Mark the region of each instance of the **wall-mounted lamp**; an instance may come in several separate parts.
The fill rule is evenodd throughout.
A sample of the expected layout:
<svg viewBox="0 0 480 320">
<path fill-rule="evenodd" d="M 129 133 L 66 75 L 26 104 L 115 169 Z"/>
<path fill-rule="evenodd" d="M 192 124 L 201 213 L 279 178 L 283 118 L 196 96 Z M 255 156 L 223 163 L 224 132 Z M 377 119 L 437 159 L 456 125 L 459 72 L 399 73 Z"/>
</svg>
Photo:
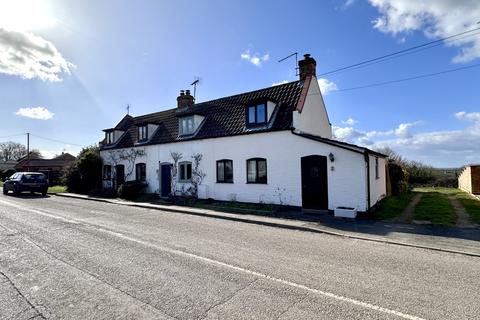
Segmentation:
<svg viewBox="0 0 480 320">
<path fill-rule="evenodd" d="M 333 162 L 335 161 L 335 158 L 333 153 L 330 153 L 328 157 L 329 157 L 330 161 Z"/>
</svg>

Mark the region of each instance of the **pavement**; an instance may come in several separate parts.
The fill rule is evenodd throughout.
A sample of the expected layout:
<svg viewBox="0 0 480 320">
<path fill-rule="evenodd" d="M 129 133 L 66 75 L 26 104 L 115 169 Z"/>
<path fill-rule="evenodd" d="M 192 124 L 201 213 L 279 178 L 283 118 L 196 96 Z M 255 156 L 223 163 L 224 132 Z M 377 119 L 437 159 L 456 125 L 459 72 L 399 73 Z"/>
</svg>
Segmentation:
<svg viewBox="0 0 480 320">
<path fill-rule="evenodd" d="M 198 215 L 149 208 L 55 196 L 31 196 L 15 197 L 1 195 L 0 203 L 0 319 L 263 319 L 480 319 L 480 257 L 334 235 Z"/>
</svg>

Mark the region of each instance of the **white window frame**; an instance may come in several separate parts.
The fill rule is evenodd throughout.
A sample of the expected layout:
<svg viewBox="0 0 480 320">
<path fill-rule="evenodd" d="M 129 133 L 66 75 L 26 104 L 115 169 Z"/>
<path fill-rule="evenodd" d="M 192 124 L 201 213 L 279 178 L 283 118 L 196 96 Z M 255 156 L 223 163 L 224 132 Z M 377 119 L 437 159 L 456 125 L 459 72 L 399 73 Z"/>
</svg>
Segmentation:
<svg viewBox="0 0 480 320">
<path fill-rule="evenodd" d="M 114 143 L 114 131 L 108 131 L 110 132 L 106 132 L 106 143 L 109 145 Z"/>
<path fill-rule="evenodd" d="M 148 138 L 148 126 L 146 125 L 141 125 L 143 126 L 138 126 L 137 135 L 138 133 L 138 141 L 146 141 Z"/>
<path fill-rule="evenodd" d="M 187 116 L 189 117 L 184 117 L 179 119 L 179 129 L 180 135 L 190 135 L 194 133 L 195 132 L 195 128 L 194 117 L 192 116 Z M 185 124 L 185 129 L 184 126 L 184 122 Z"/>
</svg>

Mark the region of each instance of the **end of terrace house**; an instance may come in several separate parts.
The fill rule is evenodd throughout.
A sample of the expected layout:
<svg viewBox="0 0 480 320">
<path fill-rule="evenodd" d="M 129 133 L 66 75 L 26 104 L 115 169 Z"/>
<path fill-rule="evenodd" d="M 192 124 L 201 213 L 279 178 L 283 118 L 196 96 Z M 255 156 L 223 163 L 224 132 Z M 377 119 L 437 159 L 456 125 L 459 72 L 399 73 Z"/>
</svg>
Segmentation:
<svg viewBox="0 0 480 320">
<path fill-rule="evenodd" d="M 140 180 L 147 183 L 147 191 L 165 197 L 183 192 L 191 187 L 195 162 L 191 156 L 202 155 L 198 170 L 204 172 L 204 178 L 198 189 L 198 198 L 241 202 L 281 204 L 319 210 L 333 210 L 339 207 L 348 207 L 360 211 L 367 211 L 386 195 L 386 156 L 372 150 L 333 139 L 331 125 L 316 76 L 316 60 L 307 54 L 298 62 L 299 79 L 293 82 L 197 103 L 189 90 L 181 90 L 175 108 L 134 117 L 127 115 L 115 126 L 104 130 L 106 138 L 100 143 L 103 162 L 103 188 L 117 187 L 125 181 Z M 182 156 L 175 160 L 172 154 Z"/>
</svg>

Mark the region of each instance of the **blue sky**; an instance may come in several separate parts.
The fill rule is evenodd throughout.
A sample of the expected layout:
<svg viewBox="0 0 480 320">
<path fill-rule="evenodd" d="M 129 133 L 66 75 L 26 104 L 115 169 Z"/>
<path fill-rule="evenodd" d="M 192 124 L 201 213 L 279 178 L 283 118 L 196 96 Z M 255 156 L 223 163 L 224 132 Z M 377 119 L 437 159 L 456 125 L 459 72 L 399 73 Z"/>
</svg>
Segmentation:
<svg viewBox="0 0 480 320">
<path fill-rule="evenodd" d="M 97 143 L 102 137 L 102 129 L 114 126 L 125 113 L 127 104 L 131 104 L 131 114 L 139 115 L 175 107 L 178 90 L 189 88 L 189 83 L 198 75 L 202 80 L 197 92 L 197 102 L 270 86 L 276 83 L 296 80 L 293 58 L 279 64 L 277 60 L 293 52 L 310 53 L 317 61 L 317 74 L 480 26 L 480 2 L 473 0 L 435 0 L 418 2 L 405 0 L 337 1 L 130 1 L 0 0 L 0 141 L 26 141 L 24 136 L 9 136 L 32 132 L 31 145 L 50 157 L 65 150 L 76 154 L 83 146 Z M 356 70 L 327 76 L 321 79 L 326 106 L 337 138 L 373 148 L 389 146 L 406 157 L 437 166 L 460 166 L 466 163 L 480 162 L 480 91 L 478 87 L 480 67 L 424 79 L 358 90 L 341 91 L 348 88 L 462 67 L 480 63 L 480 34 L 420 52 Z"/>
</svg>

